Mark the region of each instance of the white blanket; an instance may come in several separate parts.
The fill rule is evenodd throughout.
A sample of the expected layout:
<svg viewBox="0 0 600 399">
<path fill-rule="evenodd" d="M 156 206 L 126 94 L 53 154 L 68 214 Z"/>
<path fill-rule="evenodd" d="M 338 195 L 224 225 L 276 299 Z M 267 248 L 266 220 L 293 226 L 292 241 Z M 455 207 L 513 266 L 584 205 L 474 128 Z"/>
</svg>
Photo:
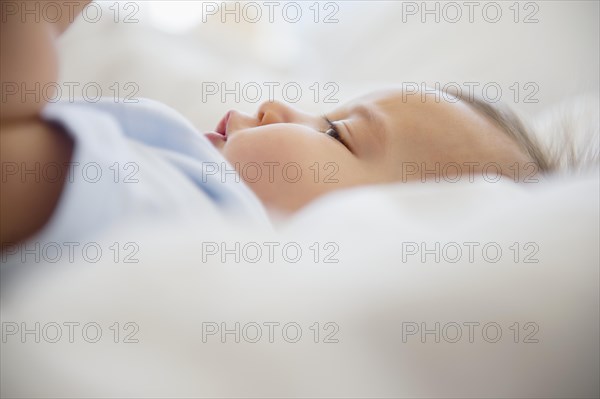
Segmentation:
<svg viewBox="0 0 600 399">
<path fill-rule="evenodd" d="M 521 187 L 510 183 L 413 184 L 366 188 L 331 195 L 307 208 L 277 234 L 231 231 L 227 227 L 155 226 L 150 229 L 116 231 L 95 242 L 106 251 L 98 263 L 84 260 L 77 249 L 74 260 L 51 265 L 43 262 L 10 275 L 2 286 L 2 396 L 32 397 L 199 396 L 252 397 L 292 396 L 497 397 L 598 397 L 599 255 L 599 183 L 597 174 Z M 118 255 L 107 247 L 133 242 L 140 250 L 131 257 L 139 263 L 124 263 L 124 255 L 134 253 L 130 248 Z M 22 335 L 24 327 L 34 331 L 37 320 L 40 344 L 33 333 Z M 74 321 L 71 344 L 66 323 Z M 56 343 L 56 324 L 61 325 L 62 337 Z M 267 249 L 273 247 L 272 262 Z"/>
</svg>

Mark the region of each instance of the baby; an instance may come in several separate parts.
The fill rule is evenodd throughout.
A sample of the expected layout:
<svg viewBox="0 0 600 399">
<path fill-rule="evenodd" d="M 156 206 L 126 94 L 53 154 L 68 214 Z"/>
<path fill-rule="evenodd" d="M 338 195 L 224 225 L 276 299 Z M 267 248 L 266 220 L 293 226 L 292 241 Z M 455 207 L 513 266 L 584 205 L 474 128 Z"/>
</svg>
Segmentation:
<svg viewBox="0 0 600 399">
<path fill-rule="evenodd" d="M 548 163 L 532 138 L 513 114 L 479 100 L 462 98 L 446 93 L 405 93 L 400 90 L 389 90 L 368 95 L 329 112 L 326 116 L 310 115 L 278 102 L 263 103 L 254 117 L 230 110 L 215 130 L 202 136 L 182 117 L 167 107 L 150 101 L 142 101 L 138 104 L 117 104 L 113 102 L 52 104 L 31 100 L 31 96 L 12 95 L 15 87 L 23 90 L 57 81 L 58 72 L 54 40 L 67 26 L 69 21 L 27 21 L 2 6 L 1 46 L 2 109 L 0 113 L 2 178 L 0 216 L 0 244 L 14 244 L 31 238 L 73 241 L 117 223 L 124 223 L 134 216 L 143 221 L 175 217 L 207 223 L 217 214 L 231 214 L 261 222 L 267 221 L 263 207 L 277 214 L 294 212 L 315 199 L 334 190 L 364 185 L 398 182 L 472 179 L 476 175 L 506 177 L 514 181 L 525 181 L 548 169 Z M 223 181 L 223 169 L 212 169 L 209 177 L 205 166 L 225 164 L 225 160 L 236 169 L 243 182 Z M 97 179 L 77 178 L 74 165 L 94 166 Z M 38 178 L 48 165 L 58 165 L 57 178 Z M 134 185 L 120 184 L 125 171 L 138 173 Z M 87 2 L 75 2 L 79 11 Z"/>
<path fill-rule="evenodd" d="M 362 97 L 332 111 L 325 116 L 308 114 L 279 102 L 263 103 L 254 117 L 231 110 L 223 119 L 215 131 L 206 134 L 213 144 L 236 169 L 261 200 L 268 208 L 286 212 L 297 210 L 316 198 L 333 190 L 361 185 L 413 181 L 454 181 L 472 179 L 479 175 L 494 182 L 503 177 L 519 182 L 535 182 L 537 172 L 548 170 L 549 165 L 538 145 L 513 113 L 499 106 L 493 106 L 480 99 L 459 98 L 448 93 L 406 93 L 399 90 L 387 90 Z M 274 173 L 275 167 L 280 167 L 283 173 Z"/>
</svg>

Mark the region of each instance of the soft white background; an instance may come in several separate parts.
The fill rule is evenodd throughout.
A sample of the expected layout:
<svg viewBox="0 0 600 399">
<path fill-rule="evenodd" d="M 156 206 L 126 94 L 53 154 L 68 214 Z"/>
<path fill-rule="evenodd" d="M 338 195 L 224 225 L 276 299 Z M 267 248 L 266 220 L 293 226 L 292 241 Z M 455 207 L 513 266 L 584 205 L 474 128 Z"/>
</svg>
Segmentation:
<svg viewBox="0 0 600 399">
<path fill-rule="evenodd" d="M 297 105 L 310 111 L 324 112 L 336 105 L 323 103 L 323 96 L 331 92 L 322 86 L 331 81 L 340 88 L 333 98 L 343 103 L 357 95 L 376 88 L 398 86 L 405 82 L 439 84 L 478 82 L 477 95 L 485 83 L 497 82 L 503 90 L 501 100 L 513 105 L 520 112 L 532 116 L 566 98 L 582 94 L 597 94 L 599 85 L 599 7 L 597 1 L 544 1 L 519 3 L 519 23 L 514 23 L 514 1 L 499 1 L 503 15 L 497 23 L 485 22 L 483 1 L 473 11 L 473 23 L 469 23 L 468 8 L 457 1 L 463 16 L 454 24 L 442 17 L 454 18 L 456 8 L 448 8 L 444 2 L 427 2 L 428 9 L 439 7 L 441 19 L 437 24 L 434 15 L 425 15 L 426 23 L 421 22 L 422 2 L 413 2 L 419 9 L 415 16 L 404 12 L 411 6 L 399 1 L 344 1 L 319 3 L 319 23 L 314 23 L 313 1 L 299 2 L 303 15 L 296 24 L 286 22 L 282 15 L 285 2 L 279 2 L 273 13 L 274 23 L 268 22 L 268 8 L 258 1 L 263 16 L 257 24 L 246 21 L 255 15 L 250 7 L 243 15 L 244 3 L 238 4 L 240 21 L 235 22 L 235 15 L 225 15 L 226 23 L 221 22 L 222 14 L 204 15 L 202 1 L 155 1 L 129 2 L 101 1 L 103 15 L 96 24 L 79 19 L 60 41 L 62 81 L 82 83 L 97 82 L 102 85 L 104 95 L 113 96 L 110 86 L 117 83 L 123 96 L 131 91 L 124 87 L 128 81 L 140 87 L 137 96 L 149 97 L 165 102 L 180 111 L 202 130 L 212 129 L 225 112 L 233 108 L 253 114 L 260 102 L 235 101 L 231 94 L 224 103 L 218 95 L 202 98 L 202 82 L 224 82 L 229 88 L 254 81 L 263 87 L 262 100 L 268 99 L 268 90 L 263 82 L 298 82 L 303 91 Z M 523 96 L 533 89 L 523 87 L 528 82 L 536 83 L 540 90 L 534 97 L 538 103 L 523 103 Z M 510 86 L 517 82 L 521 87 L 521 97 L 516 104 Z M 315 102 L 310 86 L 317 81 L 321 87 L 319 100 Z M 324 17 L 334 10 L 337 23 L 323 23 Z M 535 11 L 536 23 L 524 23 L 525 16 Z M 275 89 L 275 99 L 282 100 L 281 89 Z M 126 16 L 131 16 L 139 22 L 125 23 Z M 117 7 L 120 11 L 117 24 L 113 21 Z M 494 18 L 494 9 L 489 7 L 487 17 Z M 227 1 L 227 7 L 232 10 L 236 3 Z M 90 10 L 90 22 L 96 14 Z M 223 2 L 203 2 L 218 5 Z"/>
</svg>

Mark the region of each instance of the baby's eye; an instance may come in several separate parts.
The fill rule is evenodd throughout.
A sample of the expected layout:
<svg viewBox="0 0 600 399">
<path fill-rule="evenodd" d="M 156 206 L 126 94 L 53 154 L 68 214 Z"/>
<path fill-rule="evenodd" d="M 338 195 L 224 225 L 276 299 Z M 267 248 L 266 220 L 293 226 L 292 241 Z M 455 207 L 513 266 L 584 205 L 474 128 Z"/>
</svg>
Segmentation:
<svg viewBox="0 0 600 399">
<path fill-rule="evenodd" d="M 347 146 L 346 145 L 340 135 L 337 126 L 330 119 L 325 116 L 324 118 L 329 126 L 327 130 L 324 133 L 329 136 L 335 139 L 339 142 L 345 146 Z"/>
<path fill-rule="evenodd" d="M 325 131 L 325 135 L 326 134 L 341 142 L 341 139 L 338 131 L 336 127 L 334 126 L 329 128 Z"/>
</svg>

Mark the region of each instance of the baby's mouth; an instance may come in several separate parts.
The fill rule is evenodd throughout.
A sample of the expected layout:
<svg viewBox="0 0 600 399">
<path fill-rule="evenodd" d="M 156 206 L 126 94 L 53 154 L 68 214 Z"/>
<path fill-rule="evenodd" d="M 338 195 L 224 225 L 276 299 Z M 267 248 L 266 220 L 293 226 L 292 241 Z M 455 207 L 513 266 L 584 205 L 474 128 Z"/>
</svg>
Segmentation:
<svg viewBox="0 0 600 399">
<path fill-rule="evenodd" d="M 214 131 L 209 131 L 204 134 L 215 147 L 221 148 L 227 140 L 227 125 L 229 118 L 231 114 L 231 111 L 228 111 L 218 124 Z"/>
<path fill-rule="evenodd" d="M 225 140 L 227 139 L 227 127 L 229 119 L 231 115 L 232 111 L 228 111 L 221 120 L 215 129 L 216 133 L 220 134 L 224 136 Z"/>
<path fill-rule="evenodd" d="M 226 140 L 225 136 L 216 132 L 208 132 L 204 133 L 204 135 L 215 147 L 220 148 L 225 144 Z"/>
</svg>

